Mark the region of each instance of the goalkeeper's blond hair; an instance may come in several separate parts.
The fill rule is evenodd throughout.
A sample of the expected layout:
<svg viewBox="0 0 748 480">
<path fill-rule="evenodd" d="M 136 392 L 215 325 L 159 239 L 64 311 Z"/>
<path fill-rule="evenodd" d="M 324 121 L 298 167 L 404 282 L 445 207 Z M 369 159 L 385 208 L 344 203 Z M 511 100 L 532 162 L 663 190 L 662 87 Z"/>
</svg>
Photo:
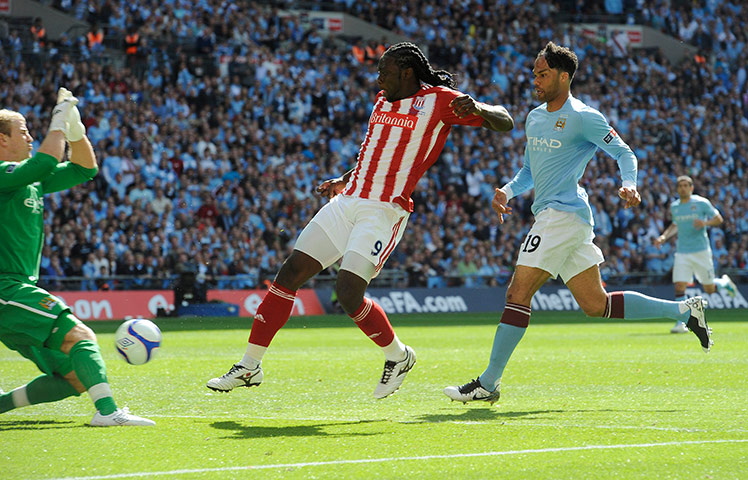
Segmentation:
<svg viewBox="0 0 748 480">
<path fill-rule="evenodd" d="M 23 115 L 18 112 L 12 110 L 6 109 L 2 109 L 0 112 L 0 133 L 10 136 L 12 132 L 13 128 L 13 123 L 19 120 L 23 120 Z"/>
</svg>

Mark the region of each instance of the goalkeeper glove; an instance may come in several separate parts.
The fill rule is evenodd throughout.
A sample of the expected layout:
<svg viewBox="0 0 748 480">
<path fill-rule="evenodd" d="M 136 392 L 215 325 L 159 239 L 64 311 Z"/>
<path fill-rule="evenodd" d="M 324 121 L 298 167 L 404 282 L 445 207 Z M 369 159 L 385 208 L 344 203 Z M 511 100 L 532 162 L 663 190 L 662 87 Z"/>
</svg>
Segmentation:
<svg viewBox="0 0 748 480">
<path fill-rule="evenodd" d="M 68 142 L 77 142 L 86 136 L 86 129 L 84 125 L 81 121 L 80 113 L 76 106 L 74 106 L 69 110 L 68 119 L 68 130 L 65 136 Z"/>
<path fill-rule="evenodd" d="M 80 114 L 76 106 L 69 109 L 67 119 L 68 125 L 68 129 L 65 135 L 68 142 L 75 142 L 80 140 L 85 136 L 86 132 L 85 126 L 82 124 Z M 58 103 L 69 99 L 77 104 L 78 102 L 77 98 L 73 96 L 71 92 L 62 86 L 58 93 Z"/>
<path fill-rule="evenodd" d="M 68 132 L 68 128 L 70 109 L 75 107 L 78 102 L 77 98 L 73 96 L 71 92 L 63 87 L 59 89 L 58 93 L 57 104 L 53 111 L 48 132 L 61 131 L 67 136 Z"/>
</svg>

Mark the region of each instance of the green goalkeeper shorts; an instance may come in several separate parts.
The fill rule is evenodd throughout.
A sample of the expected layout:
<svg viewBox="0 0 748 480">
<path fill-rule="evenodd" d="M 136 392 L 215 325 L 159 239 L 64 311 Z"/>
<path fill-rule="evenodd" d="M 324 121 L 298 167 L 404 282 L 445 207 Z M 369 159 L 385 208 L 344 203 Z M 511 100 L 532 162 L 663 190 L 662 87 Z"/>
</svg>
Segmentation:
<svg viewBox="0 0 748 480">
<path fill-rule="evenodd" d="M 64 376 L 73 370 L 69 356 L 58 350 L 47 348 L 58 317 L 70 309 L 63 301 L 38 286 L 28 283 L 24 283 L 7 276 L 0 278 L 0 340 L 8 347 L 34 362 L 41 371 L 47 374 L 57 373 Z M 67 332 L 56 332 L 55 337 L 64 336 Z M 67 331 L 75 324 L 66 324 Z"/>
</svg>

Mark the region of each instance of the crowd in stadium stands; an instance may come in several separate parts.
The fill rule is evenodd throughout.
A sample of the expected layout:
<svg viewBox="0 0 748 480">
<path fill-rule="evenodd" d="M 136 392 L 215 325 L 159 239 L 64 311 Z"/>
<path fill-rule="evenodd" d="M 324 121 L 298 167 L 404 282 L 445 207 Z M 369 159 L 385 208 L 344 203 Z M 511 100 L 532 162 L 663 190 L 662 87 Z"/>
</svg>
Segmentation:
<svg viewBox="0 0 748 480">
<path fill-rule="evenodd" d="M 211 282 L 220 288 L 256 288 L 277 271 L 301 228 L 324 201 L 313 194 L 319 181 L 342 174 L 354 164 L 376 90 L 376 64 L 359 51 L 367 46 L 332 41 L 301 19 L 260 3 L 172 0 L 159 2 L 124 0 L 79 1 L 63 0 L 52 3 L 59 9 L 129 40 L 127 70 L 115 69 L 90 48 L 87 39 L 61 39 L 71 50 L 46 45 L 44 67 L 31 55 L 22 55 L 15 32 L 3 44 L 0 90 L 6 106 L 25 114 L 38 145 L 58 86 L 65 85 L 79 97 L 81 112 L 101 165 L 101 174 L 88 185 L 48 196 L 42 270 L 49 288 L 61 287 L 64 277 L 86 277 L 77 287 L 87 289 L 169 287 L 171 275 L 196 270 L 199 280 L 235 276 Z M 454 128 L 440 159 L 416 187 L 409 231 L 385 267 L 407 272 L 408 286 L 503 285 L 510 279 L 515 251 L 530 226 L 530 195 L 513 200 L 515 211 L 501 227 L 490 206 L 494 188 L 507 182 L 521 166 L 525 141 L 522 121 L 536 104 L 530 95 L 534 55 L 549 39 L 574 48 L 581 61 L 571 92 L 604 113 L 638 156 L 642 207 L 624 211 L 616 195 L 620 182 L 616 163 L 601 153 L 592 161 L 583 180 L 594 208 L 597 243 L 604 251 L 603 277 L 624 281 L 636 272 L 657 272 L 665 282 L 672 263 L 672 244 L 657 249 L 653 242 L 666 225 L 667 204 L 675 197 L 675 178 L 683 173 L 695 177 L 696 192 L 712 200 L 726 221 L 710 233 L 717 270 L 741 269 L 745 281 L 748 256 L 748 88 L 746 84 L 748 7 L 738 2 L 705 1 L 703 8 L 676 8 L 678 1 L 604 1 L 609 13 L 626 13 L 701 49 L 676 66 L 657 51 L 633 50 L 621 58 L 599 39 L 574 36 L 554 20 L 560 2 L 501 2 L 424 0 L 366 2 L 334 1 L 352 14 L 402 34 L 428 49 L 433 65 L 457 73 L 459 89 L 487 102 L 505 105 L 518 124 L 512 132 L 500 135 L 487 130 Z M 582 13 L 591 2 L 570 2 Z M 112 275 L 132 277 L 112 284 Z M 292 8 L 295 2 L 276 2 Z"/>
</svg>

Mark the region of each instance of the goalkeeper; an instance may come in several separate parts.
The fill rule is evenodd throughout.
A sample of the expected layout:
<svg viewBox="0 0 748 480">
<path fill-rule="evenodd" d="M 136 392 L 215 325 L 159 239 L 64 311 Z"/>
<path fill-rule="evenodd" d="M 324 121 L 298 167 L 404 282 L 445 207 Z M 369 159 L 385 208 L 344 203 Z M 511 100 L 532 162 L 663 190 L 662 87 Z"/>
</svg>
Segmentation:
<svg viewBox="0 0 748 480">
<path fill-rule="evenodd" d="M 43 374 L 26 384 L 7 393 L 0 392 L 0 413 L 28 405 L 58 401 L 87 391 L 97 410 L 90 424 L 95 426 L 154 425 L 153 421 L 130 414 L 126 409 L 117 409 L 106 375 L 106 370 L 94 332 L 76 318 L 62 301 L 37 285 L 42 247 L 44 243 L 43 194 L 64 190 L 92 179 L 98 170 L 95 156 L 76 106 L 78 100 L 67 90 L 61 87 L 46 137 L 35 155 L 31 156 L 33 138 L 29 132 L 23 114 L 6 109 L 0 110 L 0 254 L 0 341 L 36 364 Z M 62 161 L 67 142 L 70 146 L 70 161 Z"/>
</svg>

